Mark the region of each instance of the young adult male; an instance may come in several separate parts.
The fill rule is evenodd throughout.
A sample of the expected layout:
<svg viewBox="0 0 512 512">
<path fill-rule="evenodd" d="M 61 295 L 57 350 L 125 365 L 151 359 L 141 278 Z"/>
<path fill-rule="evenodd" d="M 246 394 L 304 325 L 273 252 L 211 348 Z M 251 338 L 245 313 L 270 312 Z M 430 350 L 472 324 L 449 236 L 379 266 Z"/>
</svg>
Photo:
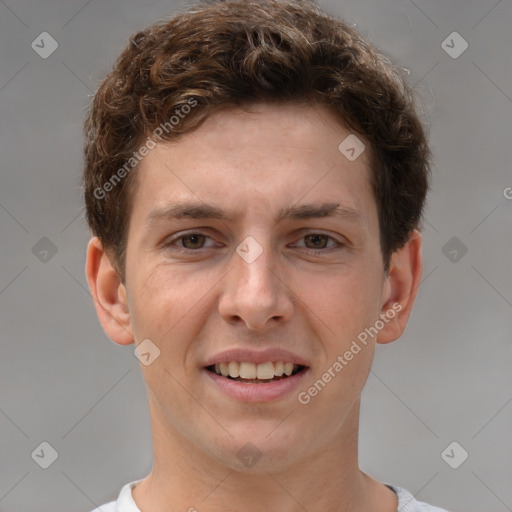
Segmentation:
<svg viewBox="0 0 512 512">
<path fill-rule="evenodd" d="M 352 27 L 325 14 L 311 2 L 264 0 L 203 3 L 133 36 L 95 96 L 86 124 L 84 187 L 88 221 L 94 235 L 88 246 L 86 273 L 101 324 L 109 337 L 120 345 L 135 344 L 147 388 L 154 449 L 152 471 L 147 477 L 124 486 L 118 499 L 97 509 L 104 512 L 235 511 L 297 511 L 404 512 L 441 510 L 419 502 L 403 488 L 378 482 L 361 471 L 358 464 L 358 433 L 360 397 L 370 369 L 376 344 L 394 341 L 405 331 L 422 272 L 420 221 L 428 187 L 430 151 L 408 87 L 391 63 L 367 44 Z"/>
</svg>

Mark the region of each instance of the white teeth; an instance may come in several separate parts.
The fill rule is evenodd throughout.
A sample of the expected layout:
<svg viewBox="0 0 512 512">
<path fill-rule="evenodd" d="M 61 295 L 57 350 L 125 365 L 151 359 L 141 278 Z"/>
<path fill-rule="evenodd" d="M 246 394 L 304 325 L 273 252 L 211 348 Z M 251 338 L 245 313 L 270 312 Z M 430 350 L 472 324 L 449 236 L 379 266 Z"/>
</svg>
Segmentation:
<svg viewBox="0 0 512 512">
<path fill-rule="evenodd" d="M 278 361 L 280 362 L 276 362 L 274 366 L 274 372 L 275 376 L 282 376 L 284 372 L 284 365 L 282 361 Z"/>
<path fill-rule="evenodd" d="M 257 371 L 256 366 L 254 363 L 248 362 L 241 362 L 239 366 L 239 375 L 241 378 L 248 379 L 255 379 L 257 375 Z"/>
<path fill-rule="evenodd" d="M 261 380 L 273 379 L 274 375 L 274 364 L 271 362 L 266 362 L 268 363 L 258 364 L 256 368 L 257 372 L 257 378 Z"/>
<path fill-rule="evenodd" d="M 291 376 L 293 372 L 297 370 L 299 366 L 289 362 L 284 363 L 283 361 L 272 362 L 268 362 L 257 364 L 250 362 L 245 362 L 229 361 L 215 364 L 215 372 L 216 374 L 235 379 L 239 377 L 245 379 L 272 380 L 274 377 Z"/>
<path fill-rule="evenodd" d="M 230 361 L 228 365 L 229 372 L 229 376 L 233 378 L 235 378 L 239 377 L 240 373 L 239 363 L 234 361 Z"/>
<path fill-rule="evenodd" d="M 227 377 L 229 374 L 228 364 L 224 362 L 223 362 L 221 363 L 220 364 L 220 370 L 221 374 L 225 377 Z"/>
</svg>

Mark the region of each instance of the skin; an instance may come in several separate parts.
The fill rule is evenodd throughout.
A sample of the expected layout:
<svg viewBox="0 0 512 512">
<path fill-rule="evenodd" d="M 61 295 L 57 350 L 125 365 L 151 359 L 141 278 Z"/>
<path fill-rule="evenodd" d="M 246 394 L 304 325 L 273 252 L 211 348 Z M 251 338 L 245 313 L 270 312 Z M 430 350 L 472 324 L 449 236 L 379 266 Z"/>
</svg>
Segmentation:
<svg viewBox="0 0 512 512">
<path fill-rule="evenodd" d="M 176 142 L 160 144 L 141 161 L 128 234 L 125 282 L 121 281 L 98 238 L 92 238 L 88 247 L 86 271 L 100 321 L 109 338 L 124 346 L 149 338 L 162 352 L 150 366 L 140 365 L 147 385 L 154 447 L 154 469 L 132 492 L 140 511 L 220 510 L 343 511 L 397 511 L 397 495 L 359 470 L 357 450 L 360 398 L 373 358 L 375 343 L 388 343 L 403 335 L 421 278 L 421 234 L 414 230 L 405 246 L 393 254 L 389 274 L 385 273 L 380 249 L 377 206 L 370 187 L 369 147 L 352 163 L 339 152 L 338 145 L 351 133 L 324 105 L 277 105 L 257 104 L 249 112 L 233 109 L 215 113 L 200 128 Z M 245 403 L 223 394 L 204 374 L 203 365 L 206 359 L 230 347 L 263 349 L 277 345 L 308 360 L 310 371 L 298 391 L 268 403 Z M 364 329 L 372 325 L 397 302 L 403 308 L 306 406 L 299 403 L 296 396 L 324 374 Z M 147 226 L 150 211 L 187 200 L 203 202 L 240 212 L 233 220 L 203 219 L 162 220 Z M 290 204 L 337 202 L 358 211 L 360 218 L 328 217 L 273 222 L 280 208 Z M 257 240 L 264 252 L 249 265 L 234 249 L 249 235 Z M 245 467 L 236 454 L 248 441 L 257 447 L 262 456 L 252 468 Z M 171 240 L 186 230 L 194 230 L 208 238 Z M 334 239 L 309 239 L 306 234 L 327 234 Z"/>
</svg>

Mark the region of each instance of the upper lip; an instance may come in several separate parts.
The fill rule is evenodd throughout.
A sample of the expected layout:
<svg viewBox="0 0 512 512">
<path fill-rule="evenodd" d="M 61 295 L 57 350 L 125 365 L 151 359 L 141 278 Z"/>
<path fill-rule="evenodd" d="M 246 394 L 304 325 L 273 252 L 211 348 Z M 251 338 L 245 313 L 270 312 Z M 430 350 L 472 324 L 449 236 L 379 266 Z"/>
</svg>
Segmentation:
<svg viewBox="0 0 512 512">
<path fill-rule="evenodd" d="M 285 362 L 290 362 L 297 365 L 304 366 L 308 366 L 307 361 L 299 356 L 289 351 L 277 347 L 275 348 L 269 348 L 262 350 L 255 350 L 239 348 L 232 348 L 216 354 L 207 360 L 203 365 L 206 367 L 224 362 L 234 361 L 241 362 L 251 362 L 255 364 L 259 364 L 267 362 L 276 362 L 280 361 Z"/>
</svg>

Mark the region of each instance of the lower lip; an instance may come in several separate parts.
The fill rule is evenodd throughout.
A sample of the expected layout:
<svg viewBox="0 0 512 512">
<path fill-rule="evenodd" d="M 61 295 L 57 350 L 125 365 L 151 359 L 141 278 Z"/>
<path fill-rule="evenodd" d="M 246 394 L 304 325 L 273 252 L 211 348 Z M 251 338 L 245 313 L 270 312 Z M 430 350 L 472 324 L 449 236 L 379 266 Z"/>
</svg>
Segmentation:
<svg viewBox="0 0 512 512">
<path fill-rule="evenodd" d="M 208 370 L 202 369 L 212 381 L 226 394 L 238 400 L 249 402 L 266 402 L 278 399 L 290 393 L 297 388 L 309 370 L 309 368 L 297 373 L 289 377 L 267 383 L 245 383 L 226 378 Z"/>
</svg>

